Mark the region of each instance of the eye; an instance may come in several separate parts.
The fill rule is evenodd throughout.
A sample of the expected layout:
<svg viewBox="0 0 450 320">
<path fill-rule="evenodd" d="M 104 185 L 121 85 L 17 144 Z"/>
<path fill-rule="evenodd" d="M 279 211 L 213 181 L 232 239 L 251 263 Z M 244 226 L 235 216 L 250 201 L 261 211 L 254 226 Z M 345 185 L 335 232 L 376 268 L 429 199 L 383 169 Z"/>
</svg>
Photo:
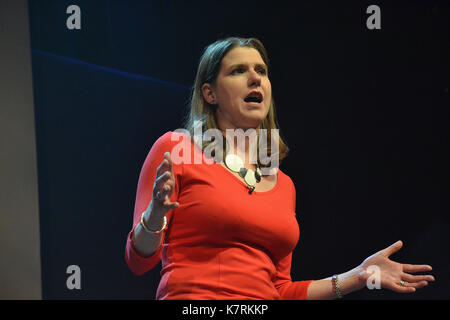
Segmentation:
<svg viewBox="0 0 450 320">
<path fill-rule="evenodd" d="M 237 74 L 245 72 L 243 71 L 245 70 L 241 67 L 239 67 L 235 69 L 230 73 L 233 74 Z"/>
<path fill-rule="evenodd" d="M 262 75 L 266 75 L 267 74 L 267 70 L 266 69 L 261 67 L 262 68 L 258 68 L 257 72 L 261 74 Z"/>
</svg>

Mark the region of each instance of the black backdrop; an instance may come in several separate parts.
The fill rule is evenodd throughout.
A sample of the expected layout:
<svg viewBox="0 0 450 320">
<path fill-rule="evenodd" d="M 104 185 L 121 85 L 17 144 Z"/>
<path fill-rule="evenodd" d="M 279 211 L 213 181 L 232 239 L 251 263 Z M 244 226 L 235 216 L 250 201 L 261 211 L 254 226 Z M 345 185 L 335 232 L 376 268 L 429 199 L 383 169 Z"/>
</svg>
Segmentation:
<svg viewBox="0 0 450 320">
<path fill-rule="evenodd" d="M 294 253 L 292 275 L 294 280 L 319 279 L 351 269 L 368 256 L 400 239 L 405 247 L 391 258 L 400 262 L 432 264 L 437 281 L 414 294 L 403 295 L 383 290 L 364 290 L 348 295 L 352 299 L 449 299 L 450 277 L 449 168 L 449 24 L 450 12 L 448 1 L 345 2 L 329 1 L 195 1 L 85 1 L 29 1 L 38 159 L 43 299 L 154 299 L 159 279 L 159 266 L 142 277 L 133 276 L 124 259 L 125 239 L 131 227 L 137 182 L 141 166 L 153 142 L 162 134 L 181 126 L 200 55 L 207 44 L 227 36 L 257 37 L 265 44 L 271 59 L 270 75 L 282 134 L 287 140 L 291 153 L 281 167 L 293 180 L 297 189 L 297 210 L 301 231 L 300 241 Z M 75 264 L 81 268 L 81 290 L 67 290 L 66 267 Z M 381 9 L 381 30 L 368 30 L 366 7 L 376 3 Z M 77 4 L 81 10 L 81 30 L 68 30 L 66 7 Z"/>
</svg>

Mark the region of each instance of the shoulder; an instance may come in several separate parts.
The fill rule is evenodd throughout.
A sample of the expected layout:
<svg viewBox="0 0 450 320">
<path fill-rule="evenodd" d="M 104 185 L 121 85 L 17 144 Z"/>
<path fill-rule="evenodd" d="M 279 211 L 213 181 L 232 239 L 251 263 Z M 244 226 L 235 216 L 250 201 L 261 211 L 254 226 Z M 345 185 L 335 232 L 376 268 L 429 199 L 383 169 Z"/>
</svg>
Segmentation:
<svg viewBox="0 0 450 320">
<path fill-rule="evenodd" d="M 293 181 L 290 177 L 290 176 L 285 173 L 279 168 L 278 169 L 278 177 L 279 181 L 289 189 L 293 190 L 295 194 L 295 185 Z"/>
<path fill-rule="evenodd" d="M 179 145 L 186 145 L 190 142 L 190 138 L 188 135 L 178 132 L 168 131 L 159 137 L 152 145 L 147 155 L 143 165 L 143 171 L 154 172 L 156 168 L 160 165 L 164 158 L 164 154 L 167 152 L 171 154 L 173 161 L 174 159 L 173 154 L 173 150 L 176 150 Z M 174 173 L 180 172 L 181 168 L 178 162 L 174 161 L 173 164 Z"/>
<path fill-rule="evenodd" d="M 175 131 L 169 131 L 164 134 L 157 139 L 154 143 L 152 147 L 152 149 L 162 150 L 170 152 L 173 148 L 181 142 L 187 143 L 191 140 L 188 132 L 178 131 L 179 130 Z"/>
<path fill-rule="evenodd" d="M 159 145 L 164 146 L 169 145 L 176 144 L 177 141 L 180 135 L 182 135 L 181 133 L 172 131 L 168 131 L 161 136 L 155 141 L 154 145 Z"/>
<path fill-rule="evenodd" d="M 279 168 L 277 169 L 278 171 L 278 175 L 279 179 L 283 179 L 286 183 L 293 185 L 294 185 L 293 181 L 292 180 L 289 175 L 288 175 L 285 173 Z"/>
<path fill-rule="evenodd" d="M 193 147 L 192 148 L 193 143 L 190 135 L 188 131 L 183 129 L 178 129 L 175 131 L 169 131 L 164 134 L 157 139 L 153 144 L 149 152 L 147 157 L 148 161 L 153 162 L 153 161 L 160 162 L 162 161 L 166 152 L 170 153 L 174 165 L 178 165 L 184 163 L 191 163 L 194 156 Z"/>
</svg>

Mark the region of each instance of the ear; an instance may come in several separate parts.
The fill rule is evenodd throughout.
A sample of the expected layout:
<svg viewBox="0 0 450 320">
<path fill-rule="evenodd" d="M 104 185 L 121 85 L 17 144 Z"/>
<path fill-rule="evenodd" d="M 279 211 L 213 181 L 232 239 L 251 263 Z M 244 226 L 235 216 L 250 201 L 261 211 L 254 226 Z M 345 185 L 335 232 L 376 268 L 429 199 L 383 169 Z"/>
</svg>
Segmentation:
<svg viewBox="0 0 450 320">
<path fill-rule="evenodd" d="M 217 104 L 215 95 L 212 86 L 208 83 L 206 83 L 202 85 L 202 93 L 203 97 L 207 103 L 213 105 Z"/>
</svg>

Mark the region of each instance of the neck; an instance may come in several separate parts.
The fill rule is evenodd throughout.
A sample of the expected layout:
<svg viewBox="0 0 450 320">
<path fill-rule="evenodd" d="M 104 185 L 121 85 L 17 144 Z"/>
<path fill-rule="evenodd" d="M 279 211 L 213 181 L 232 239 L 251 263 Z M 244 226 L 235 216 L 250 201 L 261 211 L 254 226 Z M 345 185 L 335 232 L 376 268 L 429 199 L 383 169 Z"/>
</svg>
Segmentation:
<svg viewBox="0 0 450 320">
<path fill-rule="evenodd" d="M 257 168 L 258 144 L 258 128 L 243 129 L 233 128 L 227 128 L 225 129 L 220 129 L 225 138 L 228 144 L 227 149 L 227 153 L 237 154 L 244 162 L 246 168 Z"/>
</svg>

